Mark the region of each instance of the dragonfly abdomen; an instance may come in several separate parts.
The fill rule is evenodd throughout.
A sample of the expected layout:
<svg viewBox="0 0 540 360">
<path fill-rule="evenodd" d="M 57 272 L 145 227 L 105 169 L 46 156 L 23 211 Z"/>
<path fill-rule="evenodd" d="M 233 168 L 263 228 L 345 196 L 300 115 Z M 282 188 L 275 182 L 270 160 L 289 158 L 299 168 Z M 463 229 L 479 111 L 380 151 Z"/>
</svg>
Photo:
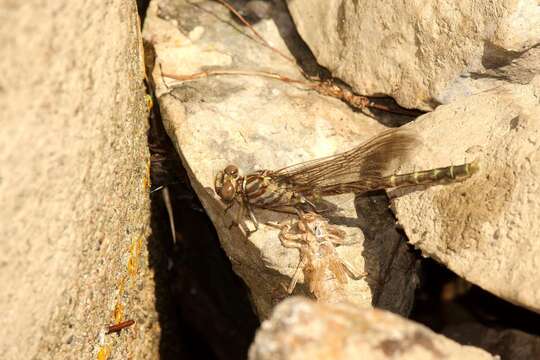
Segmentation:
<svg viewBox="0 0 540 360">
<path fill-rule="evenodd" d="M 410 186 L 425 184 L 440 183 L 454 181 L 464 179 L 469 177 L 479 170 L 477 162 L 472 162 L 459 165 L 444 167 L 404 174 L 391 175 L 383 178 L 384 186 L 386 188 L 390 188 Z"/>
</svg>

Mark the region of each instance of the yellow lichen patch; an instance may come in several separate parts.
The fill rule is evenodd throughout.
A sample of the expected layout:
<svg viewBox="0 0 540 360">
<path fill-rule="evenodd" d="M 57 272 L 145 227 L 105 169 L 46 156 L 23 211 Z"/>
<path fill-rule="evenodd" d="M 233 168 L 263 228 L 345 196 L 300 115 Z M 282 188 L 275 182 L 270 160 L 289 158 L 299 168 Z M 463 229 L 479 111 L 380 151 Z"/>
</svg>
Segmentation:
<svg viewBox="0 0 540 360">
<path fill-rule="evenodd" d="M 146 170 L 145 175 L 143 179 L 143 186 L 145 190 L 146 190 L 150 189 L 151 185 L 151 176 L 150 178 L 151 164 L 150 159 L 148 159 L 146 163 Z"/>
<path fill-rule="evenodd" d="M 138 260 L 137 258 L 132 256 L 128 260 L 128 270 L 129 274 L 133 277 L 136 275 L 138 268 Z"/>
<path fill-rule="evenodd" d="M 153 101 L 151 95 L 147 94 L 145 94 L 145 99 L 147 107 L 147 110 L 150 111 L 153 107 Z"/>
<path fill-rule="evenodd" d="M 111 353 L 111 350 L 109 346 L 106 345 L 101 347 L 97 354 L 97 360 L 106 360 L 110 357 Z"/>
<path fill-rule="evenodd" d="M 124 306 L 122 303 L 118 302 L 115 307 L 113 313 L 113 321 L 116 325 L 116 323 L 120 323 L 123 319 L 124 313 Z"/>
<path fill-rule="evenodd" d="M 131 245 L 130 250 L 130 256 L 128 260 L 128 273 L 133 277 L 135 276 L 138 270 L 139 260 L 139 256 L 141 252 L 143 244 L 143 237 L 142 235 L 135 239 L 134 239 Z"/>
<path fill-rule="evenodd" d="M 138 238 L 137 245 L 137 255 L 140 255 L 144 242 L 144 238 L 142 235 Z"/>
<path fill-rule="evenodd" d="M 139 237 L 132 238 L 128 252 L 127 271 L 130 277 L 134 280 L 137 274 L 139 265 L 139 257 L 143 249 L 146 231 L 146 227 L 142 227 Z M 128 275 L 122 274 L 117 286 L 117 297 L 112 316 L 112 323 L 118 326 L 125 324 L 124 328 L 131 325 L 135 322 L 133 320 L 123 321 L 125 314 L 125 306 L 122 301 L 126 288 L 126 281 L 129 281 Z M 111 345 L 102 345 L 97 356 L 98 360 L 107 360 L 111 354 Z M 100 344 L 105 343 L 102 340 Z"/>
<path fill-rule="evenodd" d="M 106 336 L 112 333 L 117 333 L 122 329 L 130 326 L 134 324 L 134 320 L 128 320 L 124 321 L 126 302 L 130 299 L 125 299 L 126 289 L 126 282 L 133 278 L 132 284 L 135 284 L 135 279 L 138 272 L 139 262 L 139 257 L 142 251 L 147 230 L 146 225 L 140 229 L 140 235 L 132 239 L 130 244 L 129 249 L 124 250 L 122 258 L 126 255 L 128 256 L 127 267 L 127 274 L 122 271 L 118 274 L 120 278 L 116 285 L 116 301 L 111 316 L 111 324 L 107 327 L 106 331 L 100 334 L 100 340 L 98 341 L 99 349 L 97 355 L 97 360 L 109 360 L 112 350 L 112 345 L 106 345 Z"/>
<path fill-rule="evenodd" d="M 124 295 L 125 289 L 125 276 L 122 276 L 122 277 L 118 285 L 118 295 L 120 298 Z"/>
</svg>

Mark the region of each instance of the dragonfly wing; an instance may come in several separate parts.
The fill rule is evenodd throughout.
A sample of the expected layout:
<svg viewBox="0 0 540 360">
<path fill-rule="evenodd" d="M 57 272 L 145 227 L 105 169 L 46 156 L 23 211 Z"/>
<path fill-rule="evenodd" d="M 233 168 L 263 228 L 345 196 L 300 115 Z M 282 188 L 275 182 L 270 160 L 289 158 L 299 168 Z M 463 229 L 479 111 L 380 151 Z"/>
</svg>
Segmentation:
<svg viewBox="0 0 540 360">
<path fill-rule="evenodd" d="M 407 158 L 418 143 L 415 133 L 407 129 L 400 128 L 387 130 L 358 146 L 348 151 L 334 155 L 301 163 L 271 172 L 270 175 L 276 182 L 288 184 L 295 191 L 301 193 L 316 193 L 320 195 L 329 195 L 353 192 L 363 192 L 376 189 L 381 185 L 383 177 L 395 162 Z"/>
</svg>

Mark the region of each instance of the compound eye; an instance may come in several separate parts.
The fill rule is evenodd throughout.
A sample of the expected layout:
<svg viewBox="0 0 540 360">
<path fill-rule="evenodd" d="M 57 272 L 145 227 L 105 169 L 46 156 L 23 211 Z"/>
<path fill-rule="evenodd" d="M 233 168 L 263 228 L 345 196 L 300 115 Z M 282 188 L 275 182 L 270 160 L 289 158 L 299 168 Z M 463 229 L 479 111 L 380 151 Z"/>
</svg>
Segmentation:
<svg viewBox="0 0 540 360">
<path fill-rule="evenodd" d="M 224 170 L 225 174 L 235 177 L 239 176 L 238 175 L 238 168 L 234 165 L 228 165 Z"/>
<path fill-rule="evenodd" d="M 220 191 L 220 195 L 221 197 L 224 202 L 229 202 L 233 200 L 236 194 L 236 190 L 234 185 L 230 182 L 225 182 L 221 188 Z"/>
</svg>

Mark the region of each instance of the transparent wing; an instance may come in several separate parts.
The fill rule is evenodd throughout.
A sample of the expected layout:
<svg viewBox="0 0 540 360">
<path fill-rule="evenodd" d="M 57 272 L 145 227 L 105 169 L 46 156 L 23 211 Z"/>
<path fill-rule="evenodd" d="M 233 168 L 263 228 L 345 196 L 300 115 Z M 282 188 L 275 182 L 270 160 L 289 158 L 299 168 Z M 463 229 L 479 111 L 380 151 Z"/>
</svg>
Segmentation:
<svg viewBox="0 0 540 360">
<path fill-rule="evenodd" d="M 392 165 L 407 158 L 419 142 L 414 132 L 401 128 L 387 130 L 358 146 L 346 152 L 297 164 L 274 171 L 269 174 L 277 183 L 286 183 L 295 191 L 306 194 L 315 193 L 323 196 L 354 192 L 363 192 L 377 189 L 384 184 L 383 179 Z"/>
</svg>

